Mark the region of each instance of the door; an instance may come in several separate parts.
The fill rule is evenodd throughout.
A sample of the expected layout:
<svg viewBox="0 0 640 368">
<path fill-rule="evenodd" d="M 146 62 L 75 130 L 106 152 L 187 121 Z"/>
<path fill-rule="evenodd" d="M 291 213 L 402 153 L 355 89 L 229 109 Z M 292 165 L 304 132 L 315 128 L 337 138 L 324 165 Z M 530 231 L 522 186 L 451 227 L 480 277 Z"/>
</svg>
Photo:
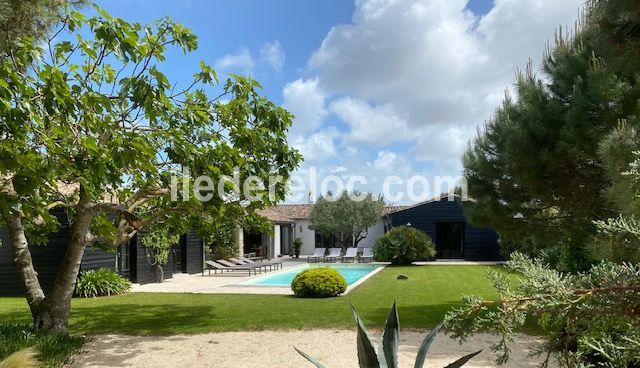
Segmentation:
<svg viewBox="0 0 640 368">
<path fill-rule="evenodd" d="M 181 244 L 176 245 L 178 246 L 172 246 L 171 250 L 173 254 L 173 273 L 182 273 L 182 265 L 183 267 L 182 260 L 182 248 Z"/>
<path fill-rule="evenodd" d="M 283 255 L 291 255 L 293 254 L 292 249 L 292 227 L 290 226 L 281 226 L 281 252 L 279 252 Z"/>
<path fill-rule="evenodd" d="M 464 223 L 436 223 L 436 258 L 463 258 L 464 242 Z"/>
<path fill-rule="evenodd" d="M 122 276 L 126 278 L 131 279 L 131 246 L 129 241 L 127 243 L 120 245 L 118 249 L 117 258 L 117 263 L 118 273 Z"/>
</svg>

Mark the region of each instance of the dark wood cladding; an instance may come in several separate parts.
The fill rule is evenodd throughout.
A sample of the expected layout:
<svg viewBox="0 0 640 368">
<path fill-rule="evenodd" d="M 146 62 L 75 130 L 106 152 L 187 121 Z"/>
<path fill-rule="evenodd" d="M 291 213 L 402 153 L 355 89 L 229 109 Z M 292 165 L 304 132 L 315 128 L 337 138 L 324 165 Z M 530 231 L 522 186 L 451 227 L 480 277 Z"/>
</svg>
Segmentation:
<svg viewBox="0 0 640 368">
<path fill-rule="evenodd" d="M 36 270 L 45 293 L 51 290 L 60 264 L 64 256 L 69 236 L 69 223 L 64 211 L 57 211 L 56 215 L 60 224 L 59 230 L 49 236 L 47 244 L 39 246 L 33 245 L 30 249 Z M 174 252 L 170 252 L 167 264 L 163 266 L 164 279 L 172 278 L 174 272 L 182 272 L 192 274 L 201 273 L 203 269 L 203 245 L 202 238 L 198 237 L 194 230 L 190 230 L 187 234 L 183 235 L 180 242 L 179 263 L 174 258 Z M 7 229 L 3 227 L 0 230 L 0 296 L 20 296 L 24 295 L 14 262 L 14 256 Z M 143 284 L 155 282 L 158 277 L 156 268 L 150 264 L 148 254 L 149 250 L 142 245 L 141 240 L 145 232 L 141 232 L 130 241 L 130 262 L 127 276 L 132 282 Z M 106 268 L 117 271 L 117 257 L 116 252 L 109 252 L 94 248 L 86 248 L 81 264 L 81 271 L 100 268 Z"/>
<path fill-rule="evenodd" d="M 65 211 L 56 211 L 54 214 L 60 223 L 60 227 L 57 232 L 51 234 L 48 239 L 47 244 L 30 246 L 33 261 L 41 285 L 46 294 L 51 290 L 61 262 L 65 253 L 69 236 L 69 224 Z M 24 295 L 14 262 L 14 255 L 7 229 L 3 227 L 0 231 L 0 238 L 2 242 L 0 246 L 0 296 L 20 296 Z M 81 271 L 103 267 L 115 270 L 115 253 L 106 252 L 101 250 L 87 248 L 82 260 Z"/>
<path fill-rule="evenodd" d="M 182 272 L 192 274 L 201 273 L 203 269 L 203 260 L 204 254 L 203 239 L 197 236 L 194 230 L 189 230 L 187 234 L 183 235 L 181 240 Z"/>
<path fill-rule="evenodd" d="M 409 224 L 410 222 L 411 226 L 421 230 L 428 234 L 435 243 L 436 241 L 436 223 L 464 223 L 464 233 L 463 258 L 466 260 L 483 261 L 481 260 L 491 261 L 502 260 L 500 253 L 498 243 L 498 235 L 490 229 L 486 228 L 478 228 L 468 223 L 461 205 L 458 201 L 450 201 L 445 198 L 443 200 L 427 202 L 390 214 L 389 216 L 392 226 L 401 226 Z"/>
</svg>

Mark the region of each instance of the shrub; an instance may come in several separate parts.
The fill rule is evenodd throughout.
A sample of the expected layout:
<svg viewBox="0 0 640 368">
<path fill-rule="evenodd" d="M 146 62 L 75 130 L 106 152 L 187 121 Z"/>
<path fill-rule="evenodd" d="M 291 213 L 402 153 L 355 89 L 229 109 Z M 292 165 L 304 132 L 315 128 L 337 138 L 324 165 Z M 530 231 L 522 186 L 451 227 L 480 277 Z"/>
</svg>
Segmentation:
<svg viewBox="0 0 640 368">
<path fill-rule="evenodd" d="M 394 264 L 410 264 L 417 260 L 427 260 L 435 255 L 435 247 L 430 237 L 420 230 L 411 227 L 401 226 L 392 229 L 381 237 L 377 239 L 373 250 L 375 260 L 380 261 L 388 261 Z"/>
<path fill-rule="evenodd" d="M 14 363 L 19 362 L 23 363 L 28 362 L 29 348 L 31 348 L 38 353 L 37 357 L 40 362 L 39 367 L 50 368 L 57 368 L 71 362 L 72 356 L 80 352 L 85 341 L 85 338 L 81 336 L 73 336 L 66 333 L 43 333 L 34 329 L 32 326 L 26 323 L 0 324 L 0 363 L 0 367 L 13 367 L 9 365 L 2 366 L 9 360 Z M 9 357 L 16 352 L 20 352 L 17 356 Z M 18 365 L 18 367 L 28 367 L 28 365 Z"/>
<path fill-rule="evenodd" d="M 310 269 L 303 271 L 294 278 L 291 285 L 293 291 L 296 296 L 302 297 L 321 298 L 337 296 L 346 291 L 347 283 L 344 277 L 337 270 L 327 267 Z"/>
<path fill-rule="evenodd" d="M 128 292 L 131 287 L 131 282 L 111 270 L 102 267 L 101 269 L 84 271 L 80 275 L 76 287 L 76 294 L 81 297 L 87 298 L 122 294 Z"/>
</svg>

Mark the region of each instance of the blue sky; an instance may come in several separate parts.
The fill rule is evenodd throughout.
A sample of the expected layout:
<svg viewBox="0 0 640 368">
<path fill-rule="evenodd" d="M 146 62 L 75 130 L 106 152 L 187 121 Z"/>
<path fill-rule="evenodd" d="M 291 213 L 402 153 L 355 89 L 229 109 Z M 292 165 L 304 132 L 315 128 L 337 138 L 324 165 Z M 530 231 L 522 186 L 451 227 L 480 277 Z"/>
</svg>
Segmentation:
<svg viewBox="0 0 640 368">
<path fill-rule="evenodd" d="M 384 180 L 393 174 L 403 182 L 394 186 L 396 192 L 407 191 L 410 181 L 416 198 L 395 198 L 389 202 L 408 203 L 440 193 L 434 186 L 434 176 L 461 175 L 461 157 L 468 142 L 502 99 L 505 89 L 510 88 L 516 68 L 522 68 L 530 57 L 537 64 L 547 40 L 551 39 L 558 25 L 572 25 L 584 0 L 358 0 L 354 2 L 346 0 L 303 1 L 295 0 L 172 1 L 168 0 L 98 0 L 97 4 L 112 14 L 130 21 L 146 23 L 167 15 L 192 29 L 199 38 L 199 50 L 191 54 L 171 53 L 162 68 L 172 81 L 188 81 L 201 59 L 214 66 L 221 75 L 230 72 L 250 74 L 261 83 L 267 96 L 296 114 L 294 126 L 289 135 L 290 143 L 300 149 L 306 160 L 299 171 L 305 178 L 305 188 L 289 198 L 288 202 L 304 202 L 310 189 L 315 197 L 322 193 L 321 180 L 331 175 L 346 179 L 352 175 L 361 175 L 368 183 L 355 186 L 361 190 L 382 193 Z M 314 189 L 307 176 L 311 167 L 316 170 L 318 178 Z M 414 175 L 426 178 L 413 180 Z"/>
</svg>

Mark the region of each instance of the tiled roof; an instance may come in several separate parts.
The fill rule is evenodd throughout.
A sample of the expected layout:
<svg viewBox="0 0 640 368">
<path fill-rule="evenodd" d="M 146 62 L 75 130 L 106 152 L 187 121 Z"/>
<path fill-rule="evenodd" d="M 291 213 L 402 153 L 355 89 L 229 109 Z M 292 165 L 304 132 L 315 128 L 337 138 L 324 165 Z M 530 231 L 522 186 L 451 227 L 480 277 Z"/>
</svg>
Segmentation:
<svg viewBox="0 0 640 368">
<path fill-rule="evenodd" d="M 402 210 L 407 208 L 411 206 L 386 206 L 383 208 L 383 212 L 382 214 L 383 216 L 388 214 Z"/>
<path fill-rule="evenodd" d="M 266 218 L 275 222 L 286 223 L 290 223 L 302 219 L 309 219 L 313 208 L 313 204 L 283 204 L 277 206 L 258 211 L 258 213 Z M 383 215 L 401 210 L 408 206 L 385 206 L 383 210 Z"/>
</svg>

